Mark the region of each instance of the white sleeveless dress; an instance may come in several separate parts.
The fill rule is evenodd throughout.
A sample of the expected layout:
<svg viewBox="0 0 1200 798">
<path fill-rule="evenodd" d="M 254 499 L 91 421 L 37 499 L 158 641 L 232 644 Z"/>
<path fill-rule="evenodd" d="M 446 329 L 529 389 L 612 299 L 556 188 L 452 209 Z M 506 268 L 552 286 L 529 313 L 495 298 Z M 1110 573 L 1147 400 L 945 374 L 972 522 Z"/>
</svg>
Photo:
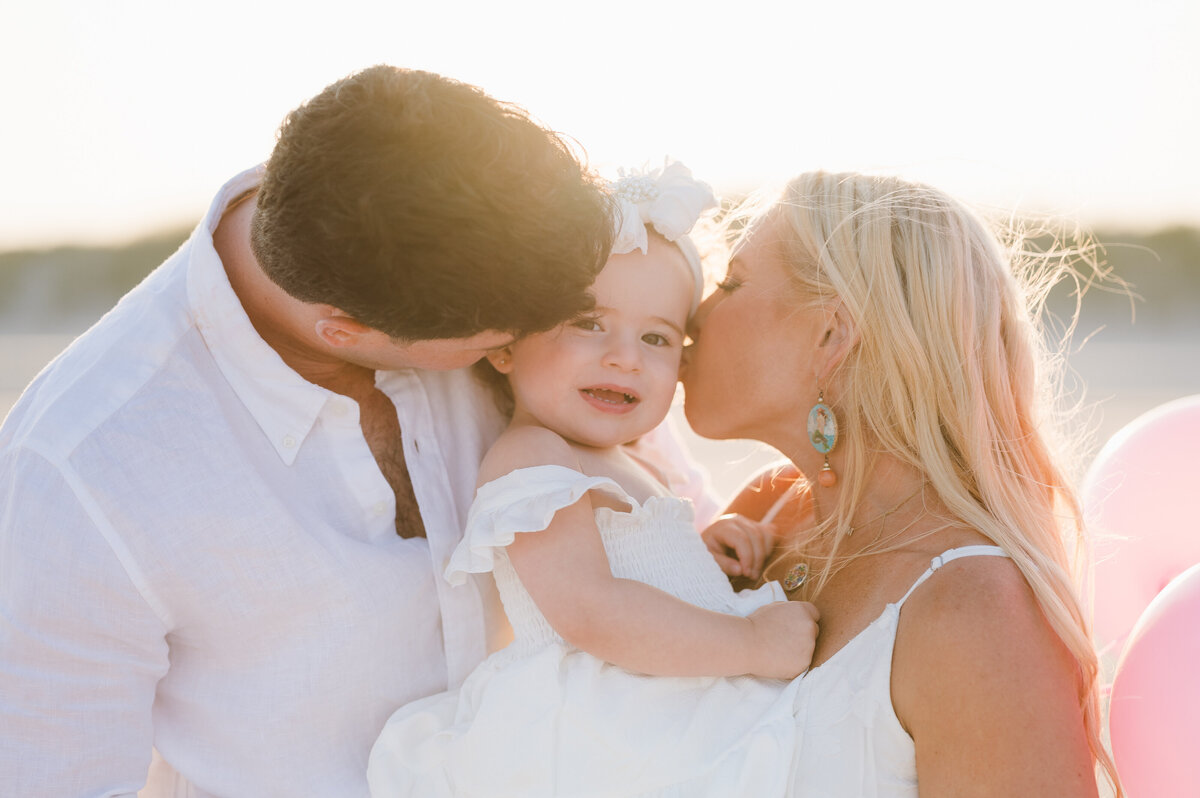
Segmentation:
<svg viewBox="0 0 1200 798">
<path fill-rule="evenodd" d="M 948 550 L 932 560 L 930 568 L 922 574 L 899 601 L 887 605 L 880 616 L 828 660 L 802 677 L 795 701 L 797 736 L 787 795 L 792 798 L 916 798 L 918 792 L 914 743 L 895 716 L 890 689 L 892 658 L 900 613 L 910 595 L 946 562 L 969 556 L 1008 556 L 996 546 L 969 546 Z"/>
<path fill-rule="evenodd" d="M 608 493 L 633 507 L 628 513 L 600 507 L 594 515 L 614 575 L 650 584 L 700 607 L 743 616 L 768 603 L 787 599 L 778 582 L 736 594 L 692 526 L 692 508 L 687 500 L 655 497 L 640 505 L 609 479 L 589 477 L 562 466 L 543 466 L 515 471 L 479 488 L 463 539 L 445 571 L 450 582 L 461 581 L 466 573 L 492 572 L 515 635 L 514 643 L 485 660 L 457 690 L 438 694 L 402 707 L 389 720 L 371 752 L 367 776 L 373 798 L 470 796 L 606 796 L 783 796 L 795 741 L 794 694 L 799 680 L 785 682 L 750 678 L 697 678 L 653 677 L 631 673 L 566 644 L 547 622 L 517 578 L 504 550 L 517 533 L 544 530 L 559 509 L 572 505 L 592 489 Z"/>
</svg>

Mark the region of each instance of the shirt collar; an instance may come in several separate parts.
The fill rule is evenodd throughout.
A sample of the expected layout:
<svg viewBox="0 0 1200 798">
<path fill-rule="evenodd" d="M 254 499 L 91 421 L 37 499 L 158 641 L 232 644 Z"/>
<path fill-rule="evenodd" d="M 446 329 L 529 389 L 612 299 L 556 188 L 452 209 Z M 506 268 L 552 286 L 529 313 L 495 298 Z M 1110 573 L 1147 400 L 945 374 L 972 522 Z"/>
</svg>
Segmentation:
<svg viewBox="0 0 1200 798">
<path fill-rule="evenodd" d="M 261 165 L 235 176 L 220 189 L 204 219 L 193 233 L 187 269 L 189 303 L 197 326 L 223 376 L 286 464 L 291 465 L 324 406 L 334 396 L 331 392 L 306 380 L 285 364 L 282 358 L 258 334 L 232 288 L 213 243 L 213 234 L 230 202 L 262 182 L 263 169 Z"/>
</svg>

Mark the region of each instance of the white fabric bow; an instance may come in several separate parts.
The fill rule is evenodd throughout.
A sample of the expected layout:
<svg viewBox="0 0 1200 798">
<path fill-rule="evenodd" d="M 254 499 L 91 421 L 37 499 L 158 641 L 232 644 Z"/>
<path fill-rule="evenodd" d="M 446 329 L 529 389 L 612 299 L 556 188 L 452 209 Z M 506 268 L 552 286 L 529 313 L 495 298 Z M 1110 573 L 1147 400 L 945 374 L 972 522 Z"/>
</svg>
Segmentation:
<svg viewBox="0 0 1200 798">
<path fill-rule="evenodd" d="M 639 170 L 620 170 L 618 179 L 611 184 L 617 204 L 617 231 L 612 250 L 612 254 L 622 254 L 638 249 L 646 254 L 648 246 L 646 225 L 650 225 L 667 240 L 674 242 L 687 234 L 705 211 L 717 207 L 717 198 L 709 185 L 694 178 L 690 170 L 680 162 L 667 161 L 662 168 Z"/>
</svg>

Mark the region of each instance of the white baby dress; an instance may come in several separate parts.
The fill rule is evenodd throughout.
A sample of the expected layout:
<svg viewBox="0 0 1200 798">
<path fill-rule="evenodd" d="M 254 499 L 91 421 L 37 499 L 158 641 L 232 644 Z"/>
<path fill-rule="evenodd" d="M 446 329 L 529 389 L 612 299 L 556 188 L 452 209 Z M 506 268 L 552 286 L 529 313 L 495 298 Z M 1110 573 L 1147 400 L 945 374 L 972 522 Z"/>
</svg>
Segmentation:
<svg viewBox="0 0 1200 798">
<path fill-rule="evenodd" d="M 778 582 L 736 594 L 692 526 L 690 502 L 657 496 L 640 505 L 608 478 L 590 477 L 558 465 L 516 470 L 479 488 L 463 539 L 452 556 L 445 578 L 460 583 L 466 573 L 492 572 L 515 635 L 513 643 L 485 660 L 460 687 L 404 706 L 391 716 L 372 751 L 367 775 L 373 798 L 444 796 L 473 797 L 605 796 L 782 796 L 794 745 L 795 727 L 792 705 L 796 683 L 753 678 L 654 677 L 631 673 L 568 645 L 549 625 L 519 581 L 504 551 L 517 533 L 544 530 L 559 509 L 572 505 L 592 489 L 608 493 L 631 505 L 630 513 L 600 507 L 594 514 L 614 575 L 650 584 L 700 607 L 744 616 L 771 602 L 787 600 Z"/>
</svg>

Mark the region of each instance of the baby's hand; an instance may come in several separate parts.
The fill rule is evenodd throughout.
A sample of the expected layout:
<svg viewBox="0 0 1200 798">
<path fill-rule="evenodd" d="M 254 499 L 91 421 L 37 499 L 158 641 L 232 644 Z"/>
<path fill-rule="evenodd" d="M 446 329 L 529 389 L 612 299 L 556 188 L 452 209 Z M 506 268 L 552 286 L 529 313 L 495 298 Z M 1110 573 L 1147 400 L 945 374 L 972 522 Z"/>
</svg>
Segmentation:
<svg viewBox="0 0 1200 798">
<path fill-rule="evenodd" d="M 755 666 L 751 672 L 755 675 L 769 678 L 792 679 L 807 669 L 811 661 L 819 628 L 818 624 L 819 614 L 815 606 L 808 602 L 789 601 L 772 603 L 755 611 L 748 618 L 754 626 Z"/>
<path fill-rule="evenodd" d="M 776 541 L 776 532 L 773 524 L 760 522 L 738 514 L 727 514 L 720 517 L 704 530 L 702 538 L 716 561 L 728 576 L 759 579 L 765 561 L 772 551 Z"/>
</svg>

